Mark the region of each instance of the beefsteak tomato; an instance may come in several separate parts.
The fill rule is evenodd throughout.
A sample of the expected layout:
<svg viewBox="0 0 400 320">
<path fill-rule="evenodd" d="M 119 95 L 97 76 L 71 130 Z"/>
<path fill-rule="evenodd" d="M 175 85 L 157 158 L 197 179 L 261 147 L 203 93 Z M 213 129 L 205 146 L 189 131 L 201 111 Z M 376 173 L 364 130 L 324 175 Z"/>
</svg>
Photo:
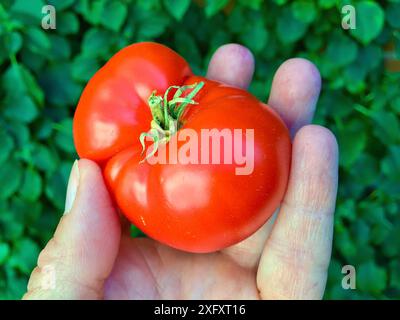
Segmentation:
<svg viewBox="0 0 400 320">
<path fill-rule="evenodd" d="M 264 224 L 278 206 L 285 192 L 290 168 L 291 144 L 288 130 L 276 112 L 246 91 L 198 76 L 193 75 L 188 63 L 177 53 L 165 46 L 155 43 L 145 42 L 131 45 L 118 52 L 90 79 L 82 94 L 74 116 L 73 129 L 75 146 L 80 157 L 94 160 L 102 167 L 106 183 L 117 205 L 125 216 L 147 235 L 165 244 L 181 250 L 201 253 L 215 251 L 234 244 L 248 237 Z M 190 133 L 176 142 L 179 159 L 162 163 L 150 162 L 162 153 L 171 156 L 170 139 L 187 128 Z M 243 161 L 243 150 L 250 154 L 248 174 L 238 174 L 237 168 L 244 165 L 231 160 L 237 156 Z M 193 134 L 199 139 L 188 146 L 188 138 Z M 157 148 L 148 141 L 160 141 Z M 143 149 L 153 151 L 143 156 Z M 208 137 L 201 135 L 208 129 Z M 143 140 L 148 132 L 149 139 Z M 188 150 L 193 153 L 188 158 Z M 214 160 L 214 153 L 219 153 Z"/>
</svg>

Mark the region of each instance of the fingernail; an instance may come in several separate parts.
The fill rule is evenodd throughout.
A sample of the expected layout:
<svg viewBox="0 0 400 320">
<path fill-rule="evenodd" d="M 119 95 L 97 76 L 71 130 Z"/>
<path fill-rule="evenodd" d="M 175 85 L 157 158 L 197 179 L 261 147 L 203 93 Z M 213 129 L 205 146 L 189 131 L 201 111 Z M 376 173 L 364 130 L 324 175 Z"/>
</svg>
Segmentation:
<svg viewBox="0 0 400 320">
<path fill-rule="evenodd" d="M 64 215 L 70 212 L 74 203 L 79 183 L 79 173 L 78 160 L 75 160 L 75 161 L 72 167 L 68 183 L 66 198 Z"/>
</svg>

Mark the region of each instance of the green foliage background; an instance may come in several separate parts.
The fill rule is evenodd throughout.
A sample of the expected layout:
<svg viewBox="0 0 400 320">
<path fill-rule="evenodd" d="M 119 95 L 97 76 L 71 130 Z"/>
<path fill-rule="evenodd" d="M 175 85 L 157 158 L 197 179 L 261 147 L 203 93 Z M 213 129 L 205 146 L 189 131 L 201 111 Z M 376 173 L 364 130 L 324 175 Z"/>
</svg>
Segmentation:
<svg viewBox="0 0 400 320">
<path fill-rule="evenodd" d="M 213 1 L 164 0 L 123 1 L 107 0 L 86 1 L 68 0 L 2 0 L 0 6 L 0 293 L 0 299 L 20 298 L 26 289 L 27 279 L 35 264 L 39 252 L 51 236 L 62 213 L 68 176 L 75 154 L 71 132 L 73 112 L 84 85 L 97 69 L 120 48 L 137 41 L 154 40 L 172 47 L 188 60 L 196 73 L 204 74 L 210 57 L 217 47 L 228 42 L 238 42 L 250 47 L 256 58 L 255 77 L 250 90 L 261 99 L 266 99 L 274 72 L 285 59 L 296 56 L 305 57 L 316 63 L 322 73 L 323 87 L 315 122 L 329 127 L 338 137 L 340 148 L 340 184 L 335 221 L 334 247 L 325 299 L 400 298 L 400 89 L 400 74 L 385 71 L 383 47 L 390 42 L 394 44 L 400 59 L 400 1 L 277 0 L 264 2 L 259 0 Z M 353 3 L 357 11 L 357 30 L 348 31 L 341 28 L 341 7 Z M 347 264 L 355 265 L 357 272 L 357 290 L 343 290 L 341 286 L 341 267 Z M 57 30 L 41 29 L 42 5 L 54 4 L 57 12 Z"/>
</svg>

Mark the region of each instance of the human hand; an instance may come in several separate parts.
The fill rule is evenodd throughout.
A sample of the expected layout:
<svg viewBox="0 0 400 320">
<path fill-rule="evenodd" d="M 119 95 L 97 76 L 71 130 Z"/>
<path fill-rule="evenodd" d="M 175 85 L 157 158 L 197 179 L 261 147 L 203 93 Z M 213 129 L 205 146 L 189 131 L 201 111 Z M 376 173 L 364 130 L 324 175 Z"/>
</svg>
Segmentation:
<svg viewBox="0 0 400 320">
<path fill-rule="evenodd" d="M 129 224 L 125 221 L 121 222 L 104 184 L 100 168 L 94 162 L 83 159 L 75 162 L 69 180 L 65 212 L 52 238 L 39 256 L 37 267 L 33 270 L 24 299 L 272 299 L 321 299 L 324 292 L 331 252 L 333 221 L 338 175 L 338 149 L 335 137 L 325 128 L 310 124 L 320 89 L 320 75 L 314 65 L 303 59 L 291 59 L 282 64 L 275 75 L 268 104 L 277 111 L 290 129 L 293 140 L 291 171 L 288 188 L 278 213 L 252 236 L 238 244 L 215 253 L 195 254 L 178 251 L 147 238 L 129 238 Z M 239 45 L 229 44 L 219 48 L 210 61 L 207 77 L 247 89 L 253 75 L 254 59 L 247 49 Z"/>
</svg>

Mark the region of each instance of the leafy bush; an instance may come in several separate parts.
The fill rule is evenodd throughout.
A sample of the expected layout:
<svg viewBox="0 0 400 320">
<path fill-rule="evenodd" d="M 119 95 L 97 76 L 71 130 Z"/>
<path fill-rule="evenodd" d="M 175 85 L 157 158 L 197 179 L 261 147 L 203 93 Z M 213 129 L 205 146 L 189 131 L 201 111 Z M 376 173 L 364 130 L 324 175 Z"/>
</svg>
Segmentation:
<svg viewBox="0 0 400 320">
<path fill-rule="evenodd" d="M 400 74 L 387 70 L 396 68 L 395 62 L 384 61 L 385 56 L 400 56 L 400 1 L 277 0 L 265 2 L 260 0 L 214 1 L 165 0 L 118 1 L 114 0 L 79 1 L 75 0 L 3 0 L 0 5 L 0 102 L 0 299 L 20 298 L 26 289 L 27 280 L 40 250 L 51 236 L 63 210 L 67 179 L 75 154 L 71 132 L 73 111 L 84 85 L 97 69 L 120 48 L 137 41 L 154 40 L 172 47 L 188 60 L 196 73 L 204 74 L 210 57 L 217 47 L 228 42 L 239 42 L 249 47 L 256 56 L 256 72 L 250 90 L 261 99 L 266 99 L 274 72 L 285 59 L 296 56 L 307 57 L 320 68 L 323 79 L 323 87 L 315 122 L 329 127 L 338 137 L 340 148 L 340 184 L 335 221 L 335 233 L 333 255 L 325 298 L 329 299 L 400 298 L 400 121 Z M 355 5 L 357 12 L 357 30 L 341 29 L 341 7 L 349 2 Z M 341 267 L 347 264 L 355 265 L 357 272 L 357 290 L 343 290 Z M 48 3 L 53 4 L 57 12 L 57 29 L 41 29 L 42 6 Z M 394 48 L 386 53 L 384 48 Z"/>
</svg>

